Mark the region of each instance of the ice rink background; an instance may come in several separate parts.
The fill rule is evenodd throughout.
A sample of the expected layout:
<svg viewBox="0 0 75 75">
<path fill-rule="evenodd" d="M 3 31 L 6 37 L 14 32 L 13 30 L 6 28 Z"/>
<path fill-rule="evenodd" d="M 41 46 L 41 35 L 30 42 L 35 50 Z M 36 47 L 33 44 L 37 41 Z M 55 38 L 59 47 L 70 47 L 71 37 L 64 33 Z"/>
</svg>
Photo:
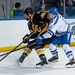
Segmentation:
<svg viewBox="0 0 75 75">
<path fill-rule="evenodd" d="M 23 50 L 17 51 L 13 53 L 12 53 L 2 61 L 0 63 L 0 75 L 74 75 L 75 73 L 75 68 L 66 68 L 65 64 L 68 62 L 69 62 L 69 61 L 66 55 L 65 54 L 64 50 L 61 49 L 63 48 L 58 48 L 59 58 L 59 62 L 54 63 L 50 63 L 49 62 L 48 67 L 40 68 L 42 69 L 36 68 L 35 69 L 35 64 L 39 62 L 40 61 L 34 49 L 31 54 L 24 60 L 23 64 L 19 67 L 17 66 L 16 61 L 20 56 L 22 54 Z M 50 52 L 49 48 L 45 48 L 45 50 L 44 48 L 45 52 L 47 59 L 48 59 L 52 56 Z M 73 50 L 74 58 L 75 56 L 75 47 L 71 47 Z"/>
</svg>

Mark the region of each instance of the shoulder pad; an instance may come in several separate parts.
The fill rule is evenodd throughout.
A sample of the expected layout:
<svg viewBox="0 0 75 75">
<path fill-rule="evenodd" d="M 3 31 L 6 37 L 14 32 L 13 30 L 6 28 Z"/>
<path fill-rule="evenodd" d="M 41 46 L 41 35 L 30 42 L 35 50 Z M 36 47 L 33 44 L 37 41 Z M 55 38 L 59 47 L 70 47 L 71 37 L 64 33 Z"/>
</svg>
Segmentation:
<svg viewBox="0 0 75 75">
<path fill-rule="evenodd" d="M 44 17 L 48 12 L 49 11 L 44 11 L 43 13 L 42 11 L 41 18 L 45 18 Z"/>
</svg>

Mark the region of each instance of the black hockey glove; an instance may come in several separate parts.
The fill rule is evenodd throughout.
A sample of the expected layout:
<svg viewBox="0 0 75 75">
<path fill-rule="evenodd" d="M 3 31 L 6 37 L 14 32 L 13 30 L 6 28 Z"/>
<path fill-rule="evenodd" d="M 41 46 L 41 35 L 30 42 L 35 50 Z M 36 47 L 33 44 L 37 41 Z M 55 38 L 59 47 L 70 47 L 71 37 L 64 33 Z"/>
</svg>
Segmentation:
<svg viewBox="0 0 75 75">
<path fill-rule="evenodd" d="M 26 34 L 23 38 L 23 43 L 28 43 L 29 41 L 28 36 L 30 35 Z"/>
</svg>

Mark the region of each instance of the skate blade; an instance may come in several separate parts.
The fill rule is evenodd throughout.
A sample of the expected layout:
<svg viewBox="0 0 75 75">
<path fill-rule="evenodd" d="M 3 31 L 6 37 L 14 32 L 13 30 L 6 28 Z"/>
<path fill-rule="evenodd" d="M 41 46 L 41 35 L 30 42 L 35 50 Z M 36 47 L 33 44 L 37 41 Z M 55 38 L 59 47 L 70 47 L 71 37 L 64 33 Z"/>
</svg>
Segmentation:
<svg viewBox="0 0 75 75">
<path fill-rule="evenodd" d="M 48 64 L 46 64 L 42 66 L 41 65 L 37 65 L 36 68 L 43 68 L 48 67 Z"/>
<path fill-rule="evenodd" d="M 75 68 L 75 64 L 71 65 L 66 65 L 67 68 Z"/>
</svg>

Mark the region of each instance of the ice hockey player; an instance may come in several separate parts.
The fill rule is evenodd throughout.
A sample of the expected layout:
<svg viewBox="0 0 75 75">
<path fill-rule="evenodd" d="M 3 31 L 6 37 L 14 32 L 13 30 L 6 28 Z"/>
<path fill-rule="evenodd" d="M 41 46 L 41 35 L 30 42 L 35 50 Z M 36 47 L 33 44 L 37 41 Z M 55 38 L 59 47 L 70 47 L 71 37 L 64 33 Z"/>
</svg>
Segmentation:
<svg viewBox="0 0 75 75">
<path fill-rule="evenodd" d="M 35 38 L 39 35 L 38 34 L 40 35 L 45 32 L 48 28 L 49 19 L 47 17 L 48 11 L 43 11 L 45 12 L 39 11 L 41 12 L 36 12 L 34 15 L 33 10 L 31 7 L 27 7 L 24 12 L 24 14 L 25 18 L 29 21 L 28 24 L 28 26 L 30 33 L 34 32 L 36 29 L 37 33 L 33 34 L 35 35 L 31 37 L 32 39 L 32 37 Z"/>
<path fill-rule="evenodd" d="M 55 46 L 54 45 L 58 44 L 57 41 L 58 41 L 60 45 L 61 43 L 63 50 L 64 48 L 64 50 L 66 54 L 69 59 L 69 61 L 66 65 L 67 67 L 74 66 L 75 66 L 75 62 L 73 54 L 71 49 L 70 46 L 69 46 L 72 33 L 71 32 L 70 24 L 67 22 L 66 21 L 59 13 L 58 9 L 54 7 L 50 9 L 49 12 L 49 17 L 51 21 L 50 20 L 49 28 L 46 33 L 45 33 L 37 38 L 36 41 L 36 45 L 38 46 L 42 44 L 43 44 L 43 40 L 47 40 L 45 39 L 50 38 L 54 35 L 56 35 L 56 36 L 50 45 L 52 54 L 53 54 L 53 57 L 48 60 L 49 62 L 54 60 L 58 59 L 58 52 Z"/>
<path fill-rule="evenodd" d="M 28 25 L 29 27 L 30 32 L 32 33 L 36 31 L 36 33 L 30 38 L 36 38 L 36 37 L 41 35 L 45 33 L 47 31 L 49 23 L 50 22 L 48 18 L 47 17 L 48 12 L 46 11 L 42 12 L 38 12 L 34 14 L 33 15 L 33 10 L 29 7 L 27 8 L 26 8 L 24 12 L 25 16 L 29 21 Z M 37 47 L 36 44 L 32 44 L 35 43 L 35 40 L 34 40 L 30 42 L 27 41 L 29 40 L 25 38 L 26 36 L 23 38 L 24 43 L 28 42 L 28 44 L 26 48 L 25 49 L 25 50 L 21 56 L 18 61 L 19 61 L 19 65 L 21 63 L 23 63 L 24 59 L 30 54 L 33 48 L 35 48 L 37 54 L 42 62 L 40 62 L 41 64 L 40 65 L 42 66 L 46 64 L 48 64 L 47 61 L 45 54 L 43 49 L 41 49 L 41 46 Z M 37 63 L 36 65 L 38 65 Z M 52 40 L 52 39 L 51 38 L 51 40 Z M 40 48 L 40 49 L 39 50 L 39 48 Z"/>
</svg>

